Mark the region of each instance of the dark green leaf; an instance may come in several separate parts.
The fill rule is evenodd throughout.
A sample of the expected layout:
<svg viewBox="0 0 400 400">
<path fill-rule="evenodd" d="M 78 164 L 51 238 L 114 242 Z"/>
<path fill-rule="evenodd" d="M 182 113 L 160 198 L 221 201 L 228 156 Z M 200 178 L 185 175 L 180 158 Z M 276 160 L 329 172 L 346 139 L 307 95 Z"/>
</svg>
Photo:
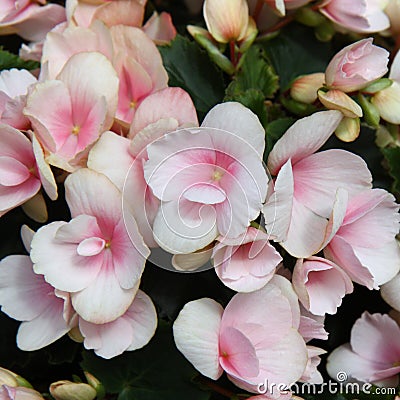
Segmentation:
<svg viewBox="0 0 400 400">
<path fill-rule="evenodd" d="M 92 352 L 84 351 L 82 365 L 83 369 L 91 373 L 102 382 L 107 393 L 119 393 L 118 400 L 152 400 L 156 399 L 169 400 L 208 400 L 210 396 L 209 392 L 203 390 L 192 381 L 196 374 L 195 370 L 176 348 L 173 339 L 170 325 L 161 322 L 155 336 L 147 346 L 140 350 L 126 353 L 111 360 L 105 360 L 95 356 Z"/>
<path fill-rule="evenodd" d="M 239 95 L 245 92 L 249 89 L 255 89 L 261 91 L 264 95 L 265 98 L 272 98 L 277 90 L 279 89 L 279 78 L 274 71 L 272 67 L 267 60 L 265 52 L 260 46 L 253 46 L 244 54 L 244 59 L 238 73 L 227 89 L 227 96 L 234 96 Z"/>
<path fill-rule="evenodd" d="M 390 148 L 382 149 L 382 152 L 388 164 L 390 174 L 394 180 L 393 187 L 394 192 L 400 193 L 400 147 Z"/>
<path fill-rule="evenodd" d="M 180 87 L 187 91 L 192 98 L 198 112 L 203 116 L 216 104 L 222 101 L 224 94 L 224 83 L 222 74 L 213 64 L 206 53 L 194 42 L 192 42 L 182 36 L 178 35 L 170 45 L 159 47 L 164 64 L 169 76 L 169 85 Z"/>
<path fill-rule="evenodd" d="M 293 118 L 286 117 L 288 118 L 281 118 L 271 122 L 267 125 L 266 130 L 266 150 L 264 159 L 266 160 L 268 156 L 274 145 L 277 141 L 295 121 Z"/>
<path fill-rule="evenodd" d="M 280 79 L 281 90 L 286 90 L 289 83 L 295 78 L 301 75 L 317 72 L 324 72 L 328 62 L 333 54 L 330 43 L 322 43 L 316 40 L 312 29 L 296 24 L 291 24 L 290 28 L 282 31 L 280 35 L 262 44 L 263 45 Z"/>
<path fill-rule="evenodd" d="M 235 101 L 239 102 L 254 112 L 258 117 L 262 125 L 265 126 L 267 119 L 267 113 L 265 105 L 265 101 L 264 94 L 260 90 L 254 89 L 249 89 L 245 91 L 238 93 L 234 95 L 228 95 L 225 97 L 225 101 Z"/>
<path fill-rule="evenodd" d="M 40 64 L 38 62 L 34 61 L 25 61 L 18 57 L 18 56 L 0 48 L 0 71 L 2 70 L 14 68 L 19 69 L 25 69 L 30 70 L 34 69 L 39 68 Z"/>
</svg>

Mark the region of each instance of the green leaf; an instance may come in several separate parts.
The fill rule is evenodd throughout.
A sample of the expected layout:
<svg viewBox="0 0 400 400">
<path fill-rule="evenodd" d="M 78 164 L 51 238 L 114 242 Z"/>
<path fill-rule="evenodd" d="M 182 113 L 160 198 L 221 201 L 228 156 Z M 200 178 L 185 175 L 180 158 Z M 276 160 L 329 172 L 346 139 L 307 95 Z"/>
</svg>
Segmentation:
<svg viewBox="0 0 400 400">
<path fill-rule="evenodd" d="M 259 46 L 252 46 L 245 54 L 239 70 L 234 79 L 228 87 L 227 90 L 227 96 L 236 96 L 244 93 L 249 89 L 253 89 L 261 91 L 265 98 L 272 98 L 279 88 L 279 78 L 274 71 L 267 59 L 265 51 Z"/>
<path fill-rule="evenodd" d="M 170 325 L 161 321 L 156 333 L 150 343 L 142 349 L 132 352 L 127 352 L 111 360 L 107 360 L 97 357 L 92 352 L 84 351 L 83 356 L 82 368 L 95 376 L 105 387 L 107 393 L 119 393 L 118 400 L 152 400 L 156 399 L 169 400 L 206 400 L 210 399 L 210 393 L 203 390 L 191 381 L 197 374 L 195 370 L 176 348 L 173 339 Z"/>
<path fill-rule="evenodd" d="M 266 130 L 266 150 L 264 159 L 266 160 L 270 152 L 275 144 L 286 131 L 295 121 L 295 119 L 287 117 L 288 118 L 281 118 L 271 122 L 267 125 Z"/>
<path fill-rule="evenodd" d="M 0 71 L 2 70 L 14 68 L 19 69 L 25 69 L 30 70 L 34 69 L 39 68 L 40 64 L 38 62 L 34 61 L 25 61 L 18 57 L 18 56 L 0 48 Z"/>
<path fill-rule="evenodd" d="M 281 91 L 286 90 L 293 79 L 301 75 L 317 72 L 324 72 L 327 65 L 333 53 L 330 43 L 322 43 L 316 40 L 312 29 L 296 24 L 292 24 L 289 28 L 284 30 L 276 37 L 263 43 L 263 45 L 271 62 L 280 78 Z"/>
<path fill-rule="evenodd" d="M 163 62 L 169 76 L 169 86 L 181 87 L 189 93 L 198 112 L 203 116 L 216 104 L 221 102 L 224 96 L 224 83 L 222 74 L 211 61 L 205 51 L 201 50 L 197 44 L 178 34 L 170 45 L 159 47 Z"/>
<path fill-rule="evenodd" d="M 390 174 L 394 180 L 393 187 L 393 191 L 400 194 L 400 147 L 395 148 L 386 148 L 381 150 L 388 164 Z"/>
</svg>

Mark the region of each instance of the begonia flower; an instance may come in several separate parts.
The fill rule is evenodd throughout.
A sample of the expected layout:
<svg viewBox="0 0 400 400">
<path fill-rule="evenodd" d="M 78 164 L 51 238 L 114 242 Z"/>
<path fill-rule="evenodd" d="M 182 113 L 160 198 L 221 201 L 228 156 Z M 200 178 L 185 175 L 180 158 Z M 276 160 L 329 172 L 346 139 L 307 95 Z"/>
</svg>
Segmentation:
<svg viewBox="0 0 400 400">
<path fill-rule="evenodd" d="M 306 368 L 300 380 L 302 382 L 307 382 L 313 384 L 323 384 L 323 378 L 321 374 L 317 368 L 321 361 L 320 355 L 324 354 L 327 352 L 320 348 L 313 346 L 307 345 L 308 360 Z"/>
<path fill-rule="evenodd" d="M 44 275 L 47 282 L 56 288 L 71 293 L 72 306 L 84 320 L 97 324 L 102 324 L 113 321 L 125 313 L 134 300 L 149 251 L 137 229 L 136 223 L 132 217 L 129 221 L 123 219 L 121 193 L 105 176 L 89 169 L 79 169 L 65 180 L 66 198 L 73 219 L 69 222 L 56 221 L 39 229 L 33 238 L 31 254 L 35 272 Z M 130 225 L 128 234 L 125 223 Z"/>
<path fill-rule="evenodd" d="M 175 26 L 173 24 L 172 19 L 170 14 L 165 12 L 160 13 L 154 12 L 153 14 L 142 28 L 146 35 L 158 45 L 164 45 L 172 41 L 175 37 L 177 33 Z"/>
<path fill-rule="evenodd" d="M 30 388 L 22 387 L 11 387 L 7 385 L 2 385 L 0 388 L 0 398 L 3 400 L 44 400 L 40 393 Z"/>
<path fill-rule="evenodd" d="M 263 209 L 265 217 L 267 232 L 275 237 L 278 242 L 292 255 L 298 258 L 306 258 L 319 252 L 328 242 L 332 235 L 332 224 L 339 226 L 344 215 L 347 195 L 353 196 L 363 190 L 370 188 L 372 177 L 363 159 L 347 151 L 336 149 L 315 153 L 328 139 L 337 127 L 342 118 L 342 114 L 337 111 L 323 111 L 301 119 L 294 123 L 288 130 L 277 142 L 268 157 L 268 169 L 276 177 L 273 194 L 269 198 Z"/>
<path fill-rule="evenodd" d="M 46 160 L 49 164 L 56 166 L 70 172 L 84 164 L 89 149 L 104 131 L 108 130 L 112 125 L 117 103 L 118 79 L 115 71 L 111 64 L 102 54 L 94 52 L 76 54 L 71 57 L 55 80 L 48 80 L 37 84 L 28 96 L 24 113 L 30 120 L 34 129 L 36 137 L 45 150 Z"/>
<path fill-rule="evenodd" d="M 311 257 L 304 260 L 300 258 L 297 262 L 293 271 L 292 283 L 300 301 L 307 310 L 316 315 L 323 315 L 326 313 L 335 314 L 342 301 L 342 298 L 353 291 L 353 285 L 349 276 L 331 261 L 318 257 Z"/>
<path fill-rule="evenodd" d="M 392 279 L 400 270 L 400 250 L 395 238 L 399 230 L 400 222 L 399 205 L 395 203 L 394 196 L 382 189 L 373 189 L 364 191 L 353 197 L 349 201 L 343 221 L 324 251 L 325 256 L 337 264 L 350 276 L 352 280 L 371 289 L 376 288 Z"/>
<path fill-rule="evenodd" d="M 277 385 L 282 384 L 288 387 L 299 379 L 303 374 L 308 361 L 307 350 L 304 341 L 297 330 L 300 316 L 298 302 L 290 299 L 297 299 L 290 284 L 284 277 L 275 276 L 263 289 L 250 293 L 240 293 L 235 295 L 224 310 L 216 301 L 208 298 L 199 299 L 186 304 L 174 323 L 173 329 L 175 342 L 178 348 L 200 373 L 216 381 L 225 371 L 234 384 L 253 393 L 258 393 L 258 388 L 266 382 Z"/>
<path fill-rule="evenodd" d="M 390 27 L 390 23 L 389 19 L 382 9 L 379 0 L 350 1 L 344 0 L 328 0 L 323 2 L 322 1 L 321 13 L 336 24 L 352 32 L 367 33 L 380 32 Z"/>
<path fill-rule="evenodd" d="M 222 237 L 217 239 L 218 243 L 214 246 L 213 253 L 213 263 L 217 275 L 225 285 L 239 292 L 249 292 L 257 290 L 261 288 L 273 277 L 276 268 L 282 260 L 281 256 L 269 242 L 269 237 L 265 232 L 250 226 L 244 234 L 236 238 L 231 239 Z"/>
<path fill-rule="evenodd" d="M 268 178 L 262 163 L 262 156 L 265 144 L 264 137 L 264 130 L 256 115 L 239 103 L 228 102 L 216 106 L 206 116 L 200 128 L 178 130 L 163 137 L 147 146 L 148 159 L 144 165 L 144 175 L 147 183 L 161 203 L 154 221 L 153 230 L 155 241 L 163 248 L 173 254 L 190 253 L 200 249 L 211 243 L 219 235 L 234 238 L 244 233 L 252 220 L 258 217 L 267 192 Z"/>
<path fill-rule="evenodd" d="M 290 10 L 299 8 L 309 3 L 312 0 L 265 0 L 266 4 L 277 12 L 279 16 L 285 16 L 286 12 L 286 10 Z"/>
<path fill-rule="evenodd" d="M 0 119 L 1 123 L 7 124 L 19 130 L 26 130 L 30 128 L 30 123 L 26 116 L 23 115 L 23 109 L 26 103 L 26 95 L 30 86 L 37 82 L 37 80 L 31 73 L 25 70 L 10 69 L 12 70 L 3 70 L 0 74 Z"/>
<path fill-rule="evenodd" d="M 351 44 L 344 48 L 335 55 L 330 62 L 325 72 L 325 81 L 328 88 L 341 90 L 345 92 L 352 92 L 363 88 L 373 81 L 385 75 L 388 70 L 387 66 L 389 58 L 389 52 L 383 48 L 372 44 L 373 38 L 367 38 Z"/>
<path fill-rule="evenodd" d="M 327 370 L 330 376 L 335 379 L 337 376 L 338 372 L 344 371 L 348 377 L 359 381 L 372 383 L 381 386 L 386 386 L 397 387 L 399 380 L 398 375 L 400 371 L 400 329 L 396 322 L 387 315 L 377 313 L 372 315 L 365 311 L 355 323 L 351 331 L 350 343 L 345 344 L 337 348 L 329 355 L 327 363 Z"/>
</svg>

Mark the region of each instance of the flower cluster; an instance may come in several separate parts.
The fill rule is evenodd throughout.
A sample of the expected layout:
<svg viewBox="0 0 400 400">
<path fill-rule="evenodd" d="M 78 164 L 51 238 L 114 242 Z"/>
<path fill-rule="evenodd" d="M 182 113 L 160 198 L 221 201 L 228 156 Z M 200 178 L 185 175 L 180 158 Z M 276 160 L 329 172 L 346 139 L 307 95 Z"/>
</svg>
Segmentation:
<svg viewBox="0 0 400 400">
<path fill-rule="evenodd" d="M 146 0 L 66 0 L 65 8 L 38 1 L 8 1 L 0 9 L 0 34 L 17 33 L 33 43 L 22 48 L 21 55 L 41 62 L 35 74 L 23 69 L 4 70 L 0 74 L 0 217 L 20 206 L 29 217 L 42 225 L 35 231 L 23 224 L 20 235 L 28 255 L 9 255 L 0 261 L 0 306 L 3 313 L 20 322 L 16 340 L 19 348 L 33 352 L 67 335 L 106 360 L 146 346 L 154 335 L 160 313 L 140 284 L 148 262 L 166 269 L 188 273 L 214 269 L 213 277 L 231 293 L 229 301 L 205 297 L 181 304 L 172 327 L 176 347 L 200 374 L 217 381 L 224 372 L 235 386 L 257 395 L 265 382 L 272 384 L 259 399 L 291 398 L 290 391 L 273 392 L 272 387 L 279 384 L 287 388 L 296 382 L 323 383 L 318 367 L 325 350 L 313 345 L 312 339 L 327 340 L 324 316 L 336 314 L 345 296 L 354 292 L 355 284 L 380 291 L 386 302 L 399 311 L 400 249 L 397 239 L 400 223 L 399 207 L 393 194 L 373 185 L 372 175 L 364 159 L 353 152 L 328 145 L 336 136 L 343 141 L 355 141 L 363 123 L 391 136 L 381 147 L 399 148 L 388 130 L 400 123 L 400 54 L 395 54 L 387 79 L 390 51 L 373 44 L 373 38 L 363 38 L 342 48 L 329 62 L 325 71 L 295 77 L 280 95 L 281 104 L 274 109 L 262 90 L 252 87 L 235 98 L 229 98 L 199 110 L 197 98 L 190 85 L 169 86 L 176 71 L 164 63 L 157 45 L 170 45 L 177 34 L 169 13 L 154 14 L 144 23 Z M 215 63 L 237 87 L 264 15 L 269 9 L 271 18 L 296 19 L 321 30 L 333 21 L 335 28 L 365 34 L 389 29 L 389 19 L 375 1 L 307 1 L 204 1 L 203 12 L 207 29 L 191 26 L 187 29 Z M 379 385 L 396 385 L 400 359 L 397 322 L 387 315 L 364 313 L 352 329 L 350 343 L 340 346 L 328 356 L 327 371 L 333 377 L 345 367 L 350 378 Z M 0 382 L 0 395 L 9 400 L 21 397 L 42 398 L 40 394 L 17 385 L 14 374 L 6 372 L 7 381 Z M 57 400 L 75 389 L 92 400 L 96 395 L 93 385 L 63 381 L 54 383 L 49 390 Z M 62 221 L 48 220 L 47 205 L 61 197 L 71 216 Z M 270 122 L 274 115 L 286 116 L 296 117 L 274 138 Z M 262 113 L 246 96 L 260 93 Z M 268 85 L 273 66 L 260 68 Z"/>
</svg>

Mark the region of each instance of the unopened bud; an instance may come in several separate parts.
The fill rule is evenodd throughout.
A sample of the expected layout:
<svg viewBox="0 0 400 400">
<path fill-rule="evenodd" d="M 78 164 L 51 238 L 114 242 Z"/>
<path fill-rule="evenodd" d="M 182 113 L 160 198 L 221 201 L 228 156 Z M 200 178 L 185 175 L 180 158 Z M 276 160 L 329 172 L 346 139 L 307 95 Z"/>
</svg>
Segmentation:
<svg viewBox="0 0 400 400">
<path fill-rule="evenodd" d="M 0 367 L 0 386 L 5 385 L 12 387 L 14 387 L 18 386 L 18 385 L 17 378 L 16 380 L 17 375 L 11 371 L 8 370 Z"/>
<path fill-rule="evenodd" d="M 84 371 L 85 376 L 88 384 L 93 387 L 96 391 L 97 395 L 97 399 L 100 400 L 105 396 L 105 389 L 102 383 L 96 378 L 93 375 L 86 371 Z"/>
<path fill-rule="evenodd" d="M 396 125 L 400 124 L 400 82 L 393 81 L 392 85 L 378 92 L 372 97 L 371 102 L 375 105 L 379 112 L 381 117 L 386 121 Z"/>
<path fill-rule="evenodd" d="M 297 10 L 295 14 L 295 20 L 303 24 L 304 25 L 311 27 L 316 27 L 321 24 L 325 22 L 325 18 L 318 12 L 314 11 L 309 8 L 305 7 Z"/>
<path fill-rule="evenodd" d="M 374 94 L 391 86 L 393 82 L 391 79 L 387 78 L 381 78 L 362 89 L 362 92 L 368 94 Z"/>
<path fill-rule="evenodd" d="M 67 380 L 63 380 L 51 384 L 49 389 L 52 396 L 57 400 L 93 400 L 97 395 L 96 391 L 93 387 L 88 384 L 84 383 L 75 383 Z"/>
<path fill-rule="evenodd" d="M 78 326 L 77 326 L 73 328 L 68 332 L 68 336 L 74 341 L 78 343 L 83 343 L 84 339 L 84 338 L 81 333 Z"/>
<path fill-rule="evenodd" d="M 390 125 L 384 126 L 380 125 L 376 132 L 376 138 L 375 143 L 379 148 L 394 147 L 400 147 L 400 138 L 399 127 L 396 125 Z"/>
<path fill-rule="evenodd" d="M 318 97 L 321 102 L 327 109 L 332 110 L 338 110 L 342 112 L 345 117 L 354 118 L 364 116 L 361 107 L 351 98 L 346 94 L 340 90 L 333 89 L 326 92 L 319 90 L 318 93 Z"/>
<path fill-rule="evenodd" d="M 315 34 L 318 40 L 323 41 L 321 42 L 326 42 L 330 41 L 335 34 L 335 29 L 333 25 L 330 21 L 326 20 L 324 22 L 318 25 L 315 29 Z"/>
<path fill-rule="evenodd" d="M 351 142 L 355 140 L 359 136 L 360 130 L 360 118 L 354 118 L 344 117 L 338 126 L 335 131 L 335 135 L 336 135 L 338 139 L 344 142 Z"/>
<path fill-rule="evenodd" d="M 300 102 L 311 104 L 317 100 L 318 96 L 317 91 L 322 87 L 324 83 L 325 77 L 324 73 L 312 73 L 314 74 L 305 75 L 298 78 L 293 82 L 291 87 L 290 94 L 293 99 Z"/>
<path fill-rule="evenodd" d="M 288 110 L 297 115 L 302 116 L 310 115 L 312 113 L 316 110 L 316 107 L 311 104 L 307 104 L 303 102 L 299 102 L 293 99 L 282 97 L 281 102 Z"/>
<path fill-rule="evenodd" d="M 364 96 L 360 93 L 358 96 L 359 105 L 360 104 L 363 111 L 363 116 L 365 121 L 369 125 L 375 128 L 379 126 L 380 116 L 378 109 Z"/>
</svg>

